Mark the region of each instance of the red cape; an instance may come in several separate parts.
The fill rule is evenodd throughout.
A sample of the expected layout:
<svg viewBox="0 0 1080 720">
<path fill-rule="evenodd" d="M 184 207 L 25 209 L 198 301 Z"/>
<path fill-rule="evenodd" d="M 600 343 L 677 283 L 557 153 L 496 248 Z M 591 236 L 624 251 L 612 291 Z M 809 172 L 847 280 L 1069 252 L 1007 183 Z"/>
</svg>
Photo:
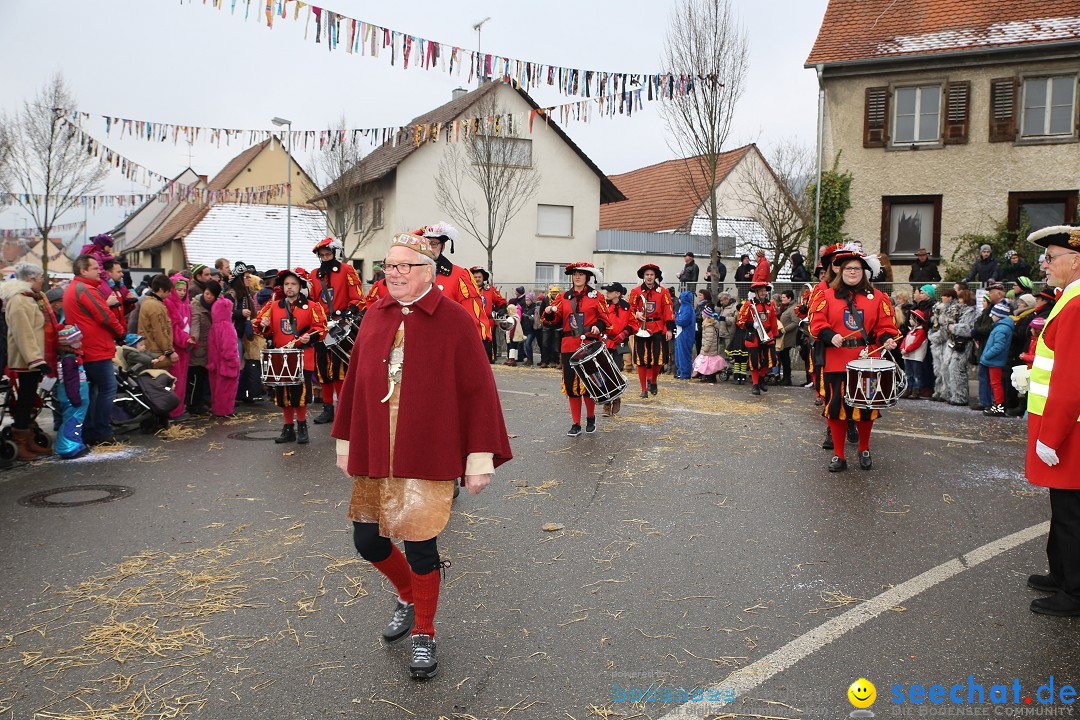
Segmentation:
<svg viewBox="0 0 1080 720">
<path fill-rule="evenodd" d="M 358 332 L 331 433 L 333 437 L 349 441 L 348 474 L 382 478 L 389 476 L 389 404 L 380 402 L 387 392 L 387 362 L 398 325 L 404 320 L 405 340 L 400 405 L 394 452 L 394 476 L 431 480 L 452 480 L 464 474 L 468 454 L 492 452 L 495 468 L 513 458 L 496 387 L 483 344 L 476 332 L 476 320 L 463 307 L 433 288 L 404 315 L 402 306 L 389 295 L 369 306 Z"/>
</svg>

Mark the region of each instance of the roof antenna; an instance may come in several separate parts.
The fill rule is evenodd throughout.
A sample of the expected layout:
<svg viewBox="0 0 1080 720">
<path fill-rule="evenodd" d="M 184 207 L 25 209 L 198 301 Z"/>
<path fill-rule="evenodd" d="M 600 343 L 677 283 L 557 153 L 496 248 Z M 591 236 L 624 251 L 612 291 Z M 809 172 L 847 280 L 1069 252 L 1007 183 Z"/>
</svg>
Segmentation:
<svg viewBox="0 0 1080 720">
<path fill-rule="evenodd" d="M 484 72 L 483 63 L 480 46 L 481 34 L 482 26 L 491 19 L 490 15 L 472 26 L 472 29 L 476 31 L 478 35 L 477 57 L 480 64 L 477 75 L 478 81 L 478 87 L 483 84 L 483 83 L 487 78 Z"/>
</svg>

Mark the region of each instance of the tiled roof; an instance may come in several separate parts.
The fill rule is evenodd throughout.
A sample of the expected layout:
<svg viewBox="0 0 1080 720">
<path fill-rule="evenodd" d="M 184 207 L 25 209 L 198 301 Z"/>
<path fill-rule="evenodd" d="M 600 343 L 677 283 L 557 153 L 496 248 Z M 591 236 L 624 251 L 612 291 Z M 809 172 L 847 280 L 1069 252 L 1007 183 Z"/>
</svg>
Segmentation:
<svg viewBox="0 0 1080 720">
<path fill-rule="evenodd" d="M 602 205 L 600 209 L 600 230 L 614 229 L 650 232 L 686 231 L 700 204 L 698 197 L 708 192 L 699 165 L 692 158 L 671 160 L 612 177 L 612 181 L 622 190 L 628 200 L 610 205 Z M 754 145 L 748 145 L 722 154 L 719 159 L 718 185 Z M 689 185 L 688 171 L 693 180 L 694 192 Z"/>
<path fill-rule="evenodd" d="M 815 43 L 806 62 L 807 66 L 859 60 L 877 60 L 977 49 L 1024 46 L 1046 43 L 1080 40 L 1080 3 L 1072 0 L 830 0 Z"/>
<path fill-rule="evenodd" d="M 260 270 L 286 268 L 286 206 L 268 205 L 217 204 L 212 207 L 183 239 L 187 261 L 207 263 L 222 256 L 254 266 Z M 326 219 L 321 211 L 293 206 L 291 220 L 291 266 L 314 267 L 318 261 L 311 251 L 315 244 L 326 236 Z"/>
<path fill-rule="evenodd" d="M 413 141 L 407 138 L 395 145 L 389 140 L 364 157 L 360 164 L 347 174 L 348 187 L 375 181 L 385 177 L 420 147 Z M 419 125 L 451 122 L 461 117 L 468 109 L 501 84 L 497 81 L 491 81 L 449 102 L 411 120 L 409 125 Z M 555 131 L 601 180 L 601 203 L 618 202 L 624 198 L 612 182 L 585 154 L 554 121 L 549 120 L 548 126 Z M 540 107 L 527 93 L 515 86 L 515 90 L 534 110 Z M 329 190 L 312 198 L 312 202 L 323 200 L 332 195 Z"/>
<path fill-rule="evenodd" d="M 208 186 L 210 190 L 225 190 L 235 179 L 262 151 L 266 146 L 272 142 L 274 138 L 270 138 L 247 149 L 229 161 L 226 165 L 210 182 Z"/>
</svg>

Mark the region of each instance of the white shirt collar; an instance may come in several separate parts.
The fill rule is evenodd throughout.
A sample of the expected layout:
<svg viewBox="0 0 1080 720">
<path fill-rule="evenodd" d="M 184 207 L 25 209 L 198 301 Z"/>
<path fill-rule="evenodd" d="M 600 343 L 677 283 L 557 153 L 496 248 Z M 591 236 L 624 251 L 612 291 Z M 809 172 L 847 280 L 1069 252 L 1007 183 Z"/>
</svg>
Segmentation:
<svg viewBox="0 0 1080 720">
<path fill-rule="evenodd" d="M 432 289 L 434 285 L 429 285 L 428 289 L 424 291 L 421 295 L 412 301 L 398 301 L 400 305 L 405 306 L 409 306 L 417 302 L 427 295 Z"/>
</svg>

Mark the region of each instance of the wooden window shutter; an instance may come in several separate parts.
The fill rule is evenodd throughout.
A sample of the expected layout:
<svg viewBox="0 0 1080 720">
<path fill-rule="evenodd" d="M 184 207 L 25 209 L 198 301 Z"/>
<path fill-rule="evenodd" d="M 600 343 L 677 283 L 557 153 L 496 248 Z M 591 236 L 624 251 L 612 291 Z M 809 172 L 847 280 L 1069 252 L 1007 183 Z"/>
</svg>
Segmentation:
<svg viewBox="0 0 1080 720">
<path fill-rule="evenodd" d="M 970 107 L 970 81 L 961 81 L 959 82 L 949 82 L 946 86 L 946 115 L 943 138 L 944 144 L 966 144 L 968 140 L 968 135 Z"/>
<path fill-rule="evenodd" d="M 887 87 L 870 87 L 865 90 L 864 147 L 870 148 L 875 147 L 884 147 L 888 141 L 888 117 L 889 93 Z"/>
<path fill-rule="evenodd" d="M 1000 78 L 991 80 L 989 142 L 1010 142 L 1015 140 L 1017 132 L 1016 109 L 1018 84 L 1016 78 Z"/>
</svg>

